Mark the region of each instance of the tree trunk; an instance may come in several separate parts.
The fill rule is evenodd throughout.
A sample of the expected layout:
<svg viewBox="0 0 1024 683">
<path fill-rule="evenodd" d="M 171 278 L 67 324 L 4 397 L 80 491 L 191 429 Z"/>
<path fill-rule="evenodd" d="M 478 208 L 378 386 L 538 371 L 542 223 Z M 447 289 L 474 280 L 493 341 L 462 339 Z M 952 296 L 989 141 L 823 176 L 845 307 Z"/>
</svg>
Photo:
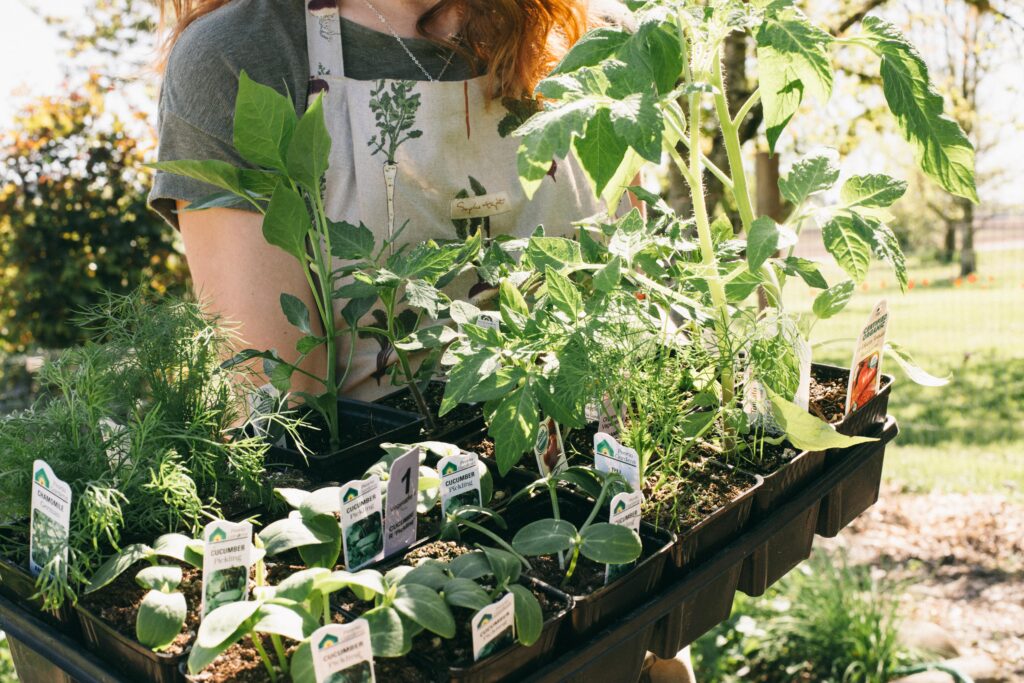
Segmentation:
<svg viewBox="0 0 1024 683">
<path fill-rule="evenodd" d="M 961 277 L 966 277 L 976 271 L 976 259 L 974 247 L 974 205 L 970 200 L 958 198 L 958 202 L 962 204 L 963 230 L 960 257 L 961 273 Z"/>
<path fill-rule="evenodd" d="M 941 260 L 946 263 L 952 263 L 956 252 L 956 241 L 958 223 L 955 221 L 947 220 L 943 248 L 941 256 Z"/>
</svg>

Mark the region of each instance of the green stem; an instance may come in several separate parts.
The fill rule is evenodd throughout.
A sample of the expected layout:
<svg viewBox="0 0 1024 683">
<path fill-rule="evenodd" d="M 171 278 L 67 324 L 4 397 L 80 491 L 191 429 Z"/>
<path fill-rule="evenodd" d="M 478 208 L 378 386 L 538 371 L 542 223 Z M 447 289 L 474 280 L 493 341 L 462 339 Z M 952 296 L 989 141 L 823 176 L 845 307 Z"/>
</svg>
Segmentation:
<svg viewBox="0 0 1024 683">
<path fill-rule="evenodd" d="M 576 567 L 580 553 L 579 544 L 574 544 L 569 567 L 562 582 L 562 587 L 566 586 L 571 579 Z"/>
<path fill-rule="evenodd" d="M 722 70 L 721 59 L 716 59 L 715 63 L 714 84 L 717 89 L 714 99 L 730 169 L 734 185 L 734 195 L 744 231 L 748 234 L 755 217 L 743 163 L 741 145 L 738 134 L 738 126 L 734 124 L 728 110 L 728 105 Z"/>
<path fill-rule="evenodd" d="M 495 543 L 500 547 L 516 556 L 528 571 L 532 571 L 532 567 L 524 556 L 515 550 L 510 544 L 490 530 L 469 520 L 463 518 L 458 521 L 466 527 L 484 535 Z"/>
<path fill-rule="evenodd" d="M 282 672 L 288 675 L 289 669 L 287 655 L 280 636 L 277 634 L 271 634 L 272 641 Z"/>
<path fill-rule="evenodd" d="M 272 682 L 276 683 L 277 679 L 277 673 L 268 654 L 262 644 L 259 635 L 255 633 L 251 633 L 251 641 L 254 647 L 260 656 L 264 666 Z"/>
<path fill-rule="evenodd" d="M 395 315 L 395 300 L 394 292 L 390 292 L 387 297 L 381 297 L 386 309 L 388 328 L 388 340 L 400 364 L 405 377 L 407 386 L 421 414 L 425 419 L 431 433 L 437 432 L 437 424 L 416 381 L 407 356 L 404 352 L 398 349 L 396 344 Z"/>
</svg>

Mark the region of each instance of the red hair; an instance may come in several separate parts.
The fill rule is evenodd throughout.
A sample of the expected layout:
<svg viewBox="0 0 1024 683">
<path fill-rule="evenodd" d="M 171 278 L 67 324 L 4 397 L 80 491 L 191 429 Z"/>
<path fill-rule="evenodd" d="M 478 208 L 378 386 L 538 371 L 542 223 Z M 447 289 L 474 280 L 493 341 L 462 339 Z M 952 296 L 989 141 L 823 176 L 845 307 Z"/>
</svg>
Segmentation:
<svg viewBox="0 0 1024 683">
<path fill-rule="evenodd" d="M 439 0 L 437 4 L 420 17 L 418 28 L 422 35 L 440 43 L 444 42 L 431 32 L 432 23 L 446 11 L 454 11 L 461 17 L 460 44 L 457 49 L 477 64 L 485 65 L 488 91 L 493 98 L 506 97 L 518 98 L 531 95 L 537 83 L 548 73 L 571 46 L 593 25 L 588 14 L 588 0 Z M 185 29 L 195 20 L 227 4 L 231 0 L 161 0 L 162 18 L 172 11 L 175 21 L 165 46 L 165 54 Z"/>
</svg>

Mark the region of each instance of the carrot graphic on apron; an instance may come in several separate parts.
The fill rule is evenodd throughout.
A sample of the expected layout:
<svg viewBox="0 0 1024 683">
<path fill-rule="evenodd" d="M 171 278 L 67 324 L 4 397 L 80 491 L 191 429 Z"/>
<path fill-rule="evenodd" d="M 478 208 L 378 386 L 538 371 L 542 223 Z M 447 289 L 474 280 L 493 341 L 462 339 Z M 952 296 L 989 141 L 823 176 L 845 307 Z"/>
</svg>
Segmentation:
<svg viewBox="0 0 1024 683">
<path fill-rule="evenodd" d="M 408 140 L 421 137 L 423 132 L 414 128 L 416 115 L 421 103 L 420 94 L 412 92 L 416 85 L 416 81 L 389 81 L 381 79 L 371 93 L 370 108 L 373 113 L 378 133 L 371 138 L 368 144 L 373 148 L 372 155 L 385 154 L 383 170 L 387 194 L 388 240 L 393 239 L 395 224 L 395 195 L 398 170 L 396 155 L 401 144 Z"/>
</svg>

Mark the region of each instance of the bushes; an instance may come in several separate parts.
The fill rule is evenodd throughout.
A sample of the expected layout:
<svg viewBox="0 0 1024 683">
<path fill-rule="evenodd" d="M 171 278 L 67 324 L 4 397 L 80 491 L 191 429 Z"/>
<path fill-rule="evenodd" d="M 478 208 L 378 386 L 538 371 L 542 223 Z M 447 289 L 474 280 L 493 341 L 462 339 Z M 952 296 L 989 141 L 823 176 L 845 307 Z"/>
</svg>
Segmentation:
<svg viewBox="0 0 1024 683">
<path fill-rule="evenodd" d="M 703 681 L 710 683 L 754 682 L 759 683 L 789 683 L 793 681 L 813 681 L 823 683 L 885 683 L 896 676 L 897 670 L 913 661 L 913 655 L 897 642 L 899 589 L 890 582 L 873 579 L 870 567 L 848 565 L 844 556 L 818 552 L 811 561 L 789 575 L 763 598 L 749 599 L 739 596 L 729 619 L 694 644 L 695 666 Z"/>
<path fill-rule="evenodd" d="M 15 119 L 15 124 L 0 143 L 0 350 L 22 350 L 33 345 L 51 348 L 66 347 L 82 341 L 84 337 L 71 321 L 72 311 L 100 302 L 104 290 L 125 293 L 141 284 L 160 292 L 182 293 L 186 270 L 175 245 L 176 233 L 145 207 L 150 172 L 142 166 L 144 151 L 119 117 L 104 113 L 104 101 L 98 81 L 92 78 L 80 91 L 40 99 Z"/>
</svg>

